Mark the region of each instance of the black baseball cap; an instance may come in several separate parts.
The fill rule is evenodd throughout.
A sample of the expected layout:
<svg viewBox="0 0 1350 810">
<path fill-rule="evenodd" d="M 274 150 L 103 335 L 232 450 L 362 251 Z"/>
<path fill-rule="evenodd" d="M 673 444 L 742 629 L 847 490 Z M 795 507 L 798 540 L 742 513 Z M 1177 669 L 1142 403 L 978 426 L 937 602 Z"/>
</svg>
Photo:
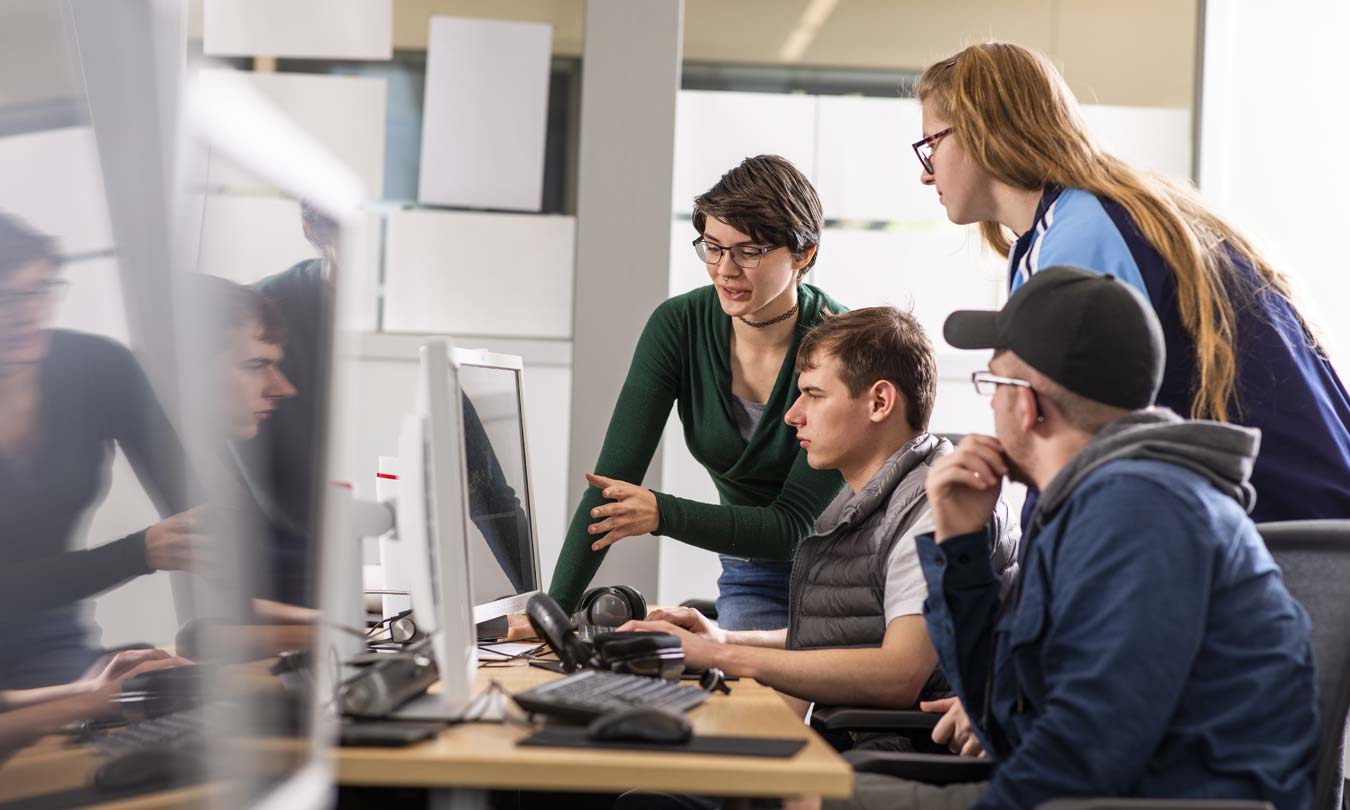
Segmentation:
<svg viewBox="0 0 1350 810">
<path fill-rule="evenodd" d="M 1161 384 L 1165 355 L 1161 326 L 1148 301 L 1136 290 L 1112 276 L 1071 267 L 1059 266 L 1040 270 L 1012 295 L 1001 311 L 956 311 L 945 320 L 944 337 L 951 346 L 961 349 L 1009 349 L 1023 361 L 1069 391 L 1099 403 L 1132 410 L 1151 407 Z"/>
</svg>

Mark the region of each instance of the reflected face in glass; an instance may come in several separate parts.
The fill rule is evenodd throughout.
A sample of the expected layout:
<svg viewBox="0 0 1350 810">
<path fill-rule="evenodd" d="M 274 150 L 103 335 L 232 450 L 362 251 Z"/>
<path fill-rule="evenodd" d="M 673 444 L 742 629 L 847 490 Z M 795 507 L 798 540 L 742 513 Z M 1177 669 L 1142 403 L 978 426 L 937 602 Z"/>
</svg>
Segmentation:
<svg viewBox="0 0 1350 810">
<path fill-rule="evenodd" d="M 797 260 L 787 248 L 760 243 L 724 222 L 713 217 L 707 217 L 703 233 L 706 244 L 730 249 L 721 251 L 720 261 L 715 264 L 705 262 L 711 280 L 717 289 L 719 302 L 724 312 L 731 317 L 747 317 L 766 309 L 769 316 L 778 315 L 792 304 L 781 305 L 795 293 L 798 270 L 809 258 Z M 732 254 L 738 248 L 777 248 L 758 256 L 759 264 L 751 269 L 745 269 L 737 265 Z"/>
<path fill-rule="evenodd" d="M 224 402 L 228 403 L 228 437 L 237 440 L 251 439 L 257 434 L 260 424 L 272 415 L 281 401 L 295 396 L 296 390 L 278 366 L 283 356 L 282 345 L 262 340 L 263 328 L 256 320 L 250 320 L 234 331 L 230 346 L 225 354 Z"/>
<path fill-rule="evenodd" d="M 839 374 L 839 361 L 830 353 L 818 352 L 811 358 L 816 367 L 801 372 L 798 378 L 799 396 L 785 416 L 785 422 L 796 430 L 796 438 L 807 455 L 808 464 L 814 469 L 842 469 L 848 466 L 851 459 L 867 453 L 872 441 L 865 428 L 869 422 L 869 400 L 867 396 L 853 397 Z"/>
<path fill-rule="evenodd" d="M 930 161 L 933 169 L 931 173 L 921 168 L 920 183 L 934 187 L 950 221 L 962 225 L 995 220 L 992 190 L 994 179 L 966 153 L 958 132 L 953 130 L 932 144 Z M 922 118 L 922 135 L 928 137 L 952 128 L 952 124 L 936 115 L 930 103 L 924 103 Z"/>
<path fill-rule="evenodd" d="M 0 368 L 40 363 L 46 356 L 50 345 L 49 326 L 63 282 L 58 278 L 55 266 L 49 261 L 34 261 L 20 266 L 11 273 L 0 275 Z"/>
</svg>

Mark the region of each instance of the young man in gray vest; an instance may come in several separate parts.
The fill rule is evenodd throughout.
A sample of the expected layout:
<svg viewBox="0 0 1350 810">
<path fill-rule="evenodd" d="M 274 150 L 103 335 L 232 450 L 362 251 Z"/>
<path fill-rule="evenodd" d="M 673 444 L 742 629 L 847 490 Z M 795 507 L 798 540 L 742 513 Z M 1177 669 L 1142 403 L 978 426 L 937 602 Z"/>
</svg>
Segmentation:
<svg viewBox="0 0 1350 810">
<path fill-rule="evenodd" d="M 803 541 L 796 551 L 791 578 L 788 628 L 770 631 L 725 631 L 693 609 L 656 610 L 646 621 L 628 623 L 623 630 L 661 630 L 681 637 L 688 668 L 719 667 L 728 674 L 752 677 L 799 701 L 800 711 L 810 702 L 902 708 L 948 693 L 922 615 L 927 589 L 915 550 L 914 535 L 934 529 L 923 485 L 933 462 L 952 451 L 951 443 L 927 432 L 936 392 L 936 362 L 931 344 L 916 319 L 889 306 L 850 311 L 822 322 L 804 337 L 797 356 L 799 398 L 784 418 L 794 428 L 811 468 L 839 470 L 848 485 L 817 520 L 817 533 Z M 999 519 L 989 531 L 995 570 L 1012 572 L 1017 544 Z"/>
</svg>

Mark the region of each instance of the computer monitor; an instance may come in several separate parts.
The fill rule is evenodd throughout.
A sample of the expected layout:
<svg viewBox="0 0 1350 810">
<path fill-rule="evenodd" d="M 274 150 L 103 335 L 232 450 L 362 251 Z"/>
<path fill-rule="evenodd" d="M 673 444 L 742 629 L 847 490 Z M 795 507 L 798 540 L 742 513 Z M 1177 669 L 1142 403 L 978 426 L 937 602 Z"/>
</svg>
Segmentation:
<svg viewBox="0 0 1350 810">
<path fill-rule="evenodd" d="M 524 611 L 525 604 L 540 588 L 537 536 L 524 413 L 523 363 L 520 357 L 477 350 L 455 348 L 449 353 L 454 380 L 459 396 L 458 411 L 463 469 L 462 488 L 474 620 L 478 623 Z"/>
<path fill-rule="evenodd" d="M 477 660 L 468 572 L 463 491 L 463 443 L 460 436 L 459 396 L 451 378 L 447 347 L 442 341 L 430 341 L 421 347 L 415 411 L 405 418 L 400 434 L 396 532 L 400 548 L 398 556 L 408 583 L 419 630 L 430 637 L 442 687 L 399 712 L 404 717 L 453 716 L 471 697 Z"/>
</svg>

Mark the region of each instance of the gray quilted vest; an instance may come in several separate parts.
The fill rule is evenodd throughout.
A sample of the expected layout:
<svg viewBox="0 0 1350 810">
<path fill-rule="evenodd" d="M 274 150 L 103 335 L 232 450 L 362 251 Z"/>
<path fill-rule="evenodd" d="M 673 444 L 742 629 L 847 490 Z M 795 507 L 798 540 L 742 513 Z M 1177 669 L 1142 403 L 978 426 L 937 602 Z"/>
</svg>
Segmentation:
<svg viewBox="0 0 1350 810">
<path fill-rule="evenodd" d="M 954 450 L 950 442 L 925 433 L 894 453 L 858 494 L 844 488 L 817 520 L 817 533 L 805 539 L 796 549 L 790 581 L 787 649 L 802 649 L 880 646 L 885 633 L 884 592 L 889 554 L 898 540 L 916 523 L 926 503 L 924 484 L 932 462 Z"/>
</svg>

